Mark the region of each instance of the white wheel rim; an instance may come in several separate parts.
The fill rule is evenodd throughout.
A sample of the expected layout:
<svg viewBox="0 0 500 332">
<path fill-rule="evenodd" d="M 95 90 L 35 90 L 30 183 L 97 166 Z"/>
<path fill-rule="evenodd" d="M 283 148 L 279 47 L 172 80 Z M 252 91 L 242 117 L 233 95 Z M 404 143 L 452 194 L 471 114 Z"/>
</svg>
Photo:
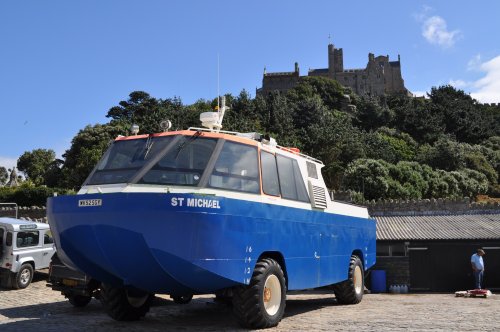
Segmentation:
<svg viewBox="0 0 500 332">
<path fill-rule="evenodd" d="M 129 296 L 128 291 L 127 294 L 127 299 L 129 303 L 132 307 L 138 308 L 145 304 L 149 296 L 149 294 L 147 294 L 141 297 L 137 297 Z"/>
<path fill-rule="evenodd" d="M 263 293 L 263 300 L 265 309 L 268 315 L 272 316 L 276 314 L 280 308 L 282 295 L 280 282 L 276 275 L 269 275 L 265 282 Z"/>
<path fill-rule="evenodd" d="M 354 270 L 353 279 L 355 290 L 356 293 L 359 294 L 362 292 L 363 282 L 363 277 L 361 268 L 358 266 L 356 266 Z"/>
<path fill-rule="evenodd" d="M 20 278 L 21 283 L 24 285 L 28 283 L 30 279 L 30 273 L 29 269 L 25 269 L 23 270 L 22 270 Z"/>
</svg>

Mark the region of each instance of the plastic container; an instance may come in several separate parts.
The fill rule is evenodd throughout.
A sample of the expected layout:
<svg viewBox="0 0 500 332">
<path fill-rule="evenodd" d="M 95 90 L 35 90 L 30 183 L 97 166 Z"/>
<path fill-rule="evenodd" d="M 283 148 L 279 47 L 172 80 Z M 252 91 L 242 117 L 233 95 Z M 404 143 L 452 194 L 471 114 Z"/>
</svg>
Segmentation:
<svg viewBox="0 0 500 332">
<path fill-rule="evenodd" d="M 372 270 L 371 275 L 371 291 L 374 293 L 380 293 L 387 292 L 386 279 L 386 271 L 384 270 Z"/>
</svg>

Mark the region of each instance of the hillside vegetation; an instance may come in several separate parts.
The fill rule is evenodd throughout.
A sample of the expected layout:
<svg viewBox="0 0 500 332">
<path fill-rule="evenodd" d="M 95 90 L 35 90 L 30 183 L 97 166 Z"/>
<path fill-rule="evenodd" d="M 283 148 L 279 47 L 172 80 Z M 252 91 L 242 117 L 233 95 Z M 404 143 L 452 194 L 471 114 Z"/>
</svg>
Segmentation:
<svg viewBox="0 0 500 332">
<path fill-rule="evenodd" d="M 479 194 L 500 197 L 499 175 L 500 171 L 500 106 L 479 103 L 463 92 L 450 86 L 434 87 L 427 97 L 389 96 L 374 98 L 356 96 L 335 81 L 325 78 L 307 77 L 295 88 L 286 93 L 275 92 L 264 97 L 260 96 L 253 98 L 244 90 L 237 96 L 226 95 L 226 99 L 231 108 L 224 117 L 223 130 L 268 133 L 283 146 L 297 147 L 303 152 L 321 160 L 325 163 L 323 174 L 329 189 L 356 191 L 361 199 L 381 199 L 394 198 L 403 199 L 475 197 Z M 54 159 L 53 151 L 40 149 L 26 152 L 18 161 L 18 167 L 25 175 L 29 184 L 76 189 L 81 185 L 108 146 L 110 141 L 118 135 L 126 135 L 132 124 L 139 124 L 141 133 L 152 133 L 160 131 L 160 121 L 170 119 L 174 129 L 185 129 L 191 126 L 199 126 L 199 113 L 214 110 L 217 100 L 200 100 L 191 105 L 185 105 L 177 98 L 157 99 L 142 91 L 131 92 L 128 99 L 111 108 L 107 114 L 109 123 L 85 126 L 73 139 L 71 147 L 63 156 L 63 160 Z M 349 95 L 350 101 L 356 108 L 346 107 L 348 100 L 345 95 Z"/>
</svg>

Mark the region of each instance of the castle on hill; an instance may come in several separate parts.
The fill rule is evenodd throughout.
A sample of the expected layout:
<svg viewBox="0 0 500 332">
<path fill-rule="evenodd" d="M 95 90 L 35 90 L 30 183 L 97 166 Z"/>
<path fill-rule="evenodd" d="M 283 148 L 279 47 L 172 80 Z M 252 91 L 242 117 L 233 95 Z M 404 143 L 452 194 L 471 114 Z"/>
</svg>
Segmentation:
<svg viewBox="0 0 500 332">
<path fill-rule="evenodd" d="M 307 76 L 319 76 L 326 77 L 337 80 L 343 86 L 351 88 L 353 92 L 359 95 L 370 96 L 378 96 L 386 94 L 401 94 L 412 95 L 405 87 L 401 72 L 401 64 L 399 54 L 397 61 L 389 61 L 389 55 L 375 57 L 373 53 L 369 53 L 366 68 L 356 69 L 344 69 L 343 60 L 343 48 L 337 49 L 331 42 L 328 46 L 328 68 L 314 69 L 309 69 Z M 303 76 L 300 77 L 299 66 L 296 62 L 294 72 L 281 72 L 267 73 L 265 68 L 263 76 L 262 88 L 257 89 L 257 94 L 265 94 L 277 90 L 283 92 L 295 87 Z"/>
</svg>

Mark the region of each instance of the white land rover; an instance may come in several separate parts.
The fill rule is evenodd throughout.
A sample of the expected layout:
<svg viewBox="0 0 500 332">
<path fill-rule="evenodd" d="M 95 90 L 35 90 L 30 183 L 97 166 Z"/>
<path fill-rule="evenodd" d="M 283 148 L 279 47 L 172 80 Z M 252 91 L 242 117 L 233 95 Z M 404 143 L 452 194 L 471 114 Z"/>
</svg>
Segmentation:
<svg viewBox="0 0 500 332">
<path fill-rule="evenodd" d="M 31 283 L 35 269 L 36 270 L 48 268 L 52 257 L 56 250 L 48 224 L 32 222 L 11 218 L 0 218 L 0 284 L 2 287 L 25 288 Z"/>
</svg>

